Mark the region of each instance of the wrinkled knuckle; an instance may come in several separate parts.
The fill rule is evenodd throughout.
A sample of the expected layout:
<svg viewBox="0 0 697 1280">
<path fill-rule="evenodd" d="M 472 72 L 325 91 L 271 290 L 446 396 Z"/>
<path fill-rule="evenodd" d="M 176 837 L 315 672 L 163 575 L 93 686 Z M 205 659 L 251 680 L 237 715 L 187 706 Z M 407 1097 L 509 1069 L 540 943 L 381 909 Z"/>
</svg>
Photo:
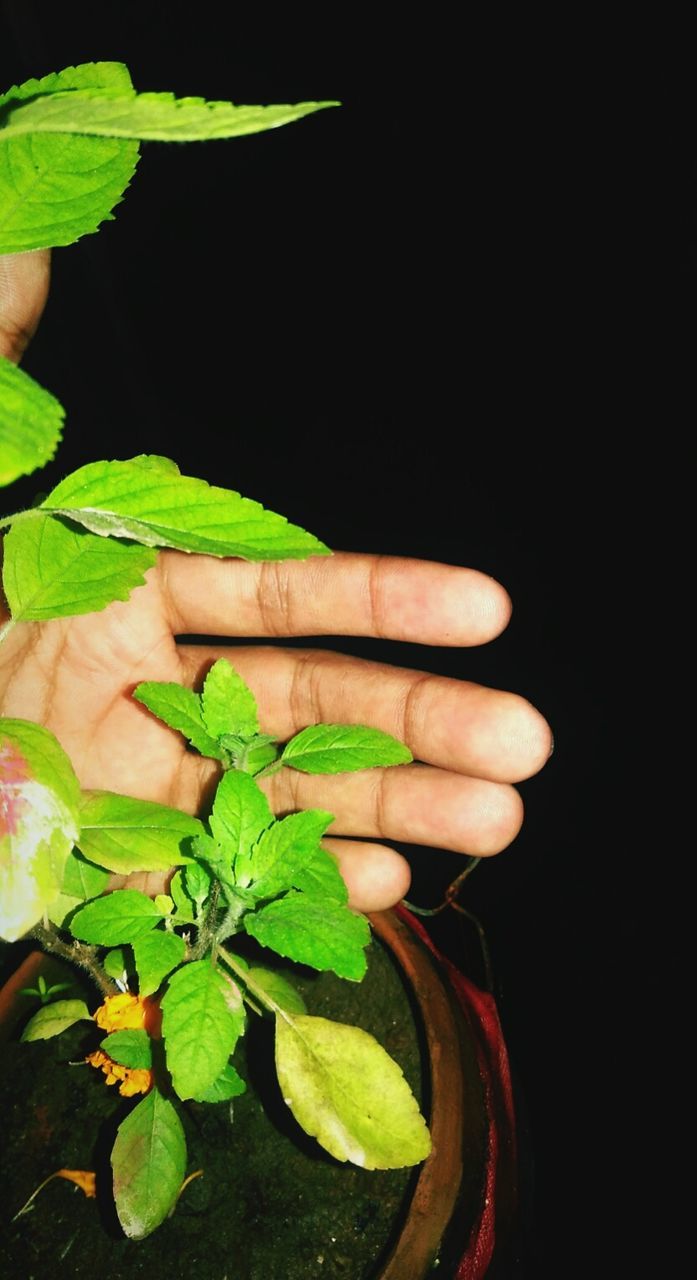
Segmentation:
<svg viewBox="0 0 697 1280">
<path fill-rule="evenodd" d="M 388 609 L 386 594 L 386 583 L 387 557 L 375 556 L 371 562 L 368 574 L 368 593 L 370 609 L 371 633 L 378 637 L 384 637 L 387 631 L 386 620 Z"/>
<path fill-rule="evenodd" d="M 276 636 L 293 634 L 291 598 L 288 572 L 284 564 L 276 562 L 265 562 L 261 565 L 257 585 L 257 603 L 264 630 L 269 634 Z"/>
<path fill-rule="evenodd" d="M 401 726 L 401 738 L 408 744 L 413 744 L 418 740 L 425 720 L 424 707 L 424 696 L 427 691 L 431 677 L 424 674 L 410 683 L 405 694 L 400 716 Z"/>
</svg>

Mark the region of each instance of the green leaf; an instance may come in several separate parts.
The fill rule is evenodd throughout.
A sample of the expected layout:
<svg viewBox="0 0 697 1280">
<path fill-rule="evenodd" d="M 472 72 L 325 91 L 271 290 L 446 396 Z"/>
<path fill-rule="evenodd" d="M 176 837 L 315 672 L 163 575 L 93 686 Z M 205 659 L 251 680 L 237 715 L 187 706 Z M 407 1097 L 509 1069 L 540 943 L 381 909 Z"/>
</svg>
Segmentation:
<svg viewBox="0 0 697 1280">
<path fill-rule="evenodd" d="M 299 870 L 312 860 L 319 846 L 320 839 L 333 820 L 333 814 L 319 810 L 306 810 L 286 817 L 274 823 L 262 833 L 253 848 L 247 853 L 240 853 L 235 864 L 235 874 L 238 883 L 244 887 L 252 885 L 254 893 L 260 898 L 271 897 L 284 890 L 292 887 L 295 882 L 294 877 Z"/>
<path fill-rule="evenodd" d="M 95 231 L 121 199 L 135 171 L 139 149 L 136 140 L 16 131 L 13 137 L 6 127 L 0 127 L 0 253 L 24 252 L 31 249 L 70 244 L 83 235 Z M 14 87 L 0 99 L 0 125 L 6 125 L 13 112 L 37 110 L 37 104 L 66 101 L 91 89 L 103 89 L 126 93 L 133 91 L 127 67 L 117 63 L 93 63 L 75 67 Z"/>
<path fill-rule="evenodd" d="M 215 739 L 226 733 L 249 737 L 257 734 L 259 729 L 256 702 L 251 691 L 228 661 L 222 659 L 215 662 L 207 674 L 201 696 L 202 713 L 207 731 Z"/>
<path fill-rule="evenodd" d="M 194 839 L 193 848 L 196 857 L 213 878 L 219 881 L 229 901 L 234 899 L 237 891 L 235 879 L 233 875 L 230 857 L 213 837 L 205 834 Z M 200 908 L 196 908 L 196 916 L 200 915 Z"/>
<path fill-rule="evenodd" d="M 204 830 L 199 820 L 175 809 L 155 802 L 145 801 L 105 791 L 85 791 L 83 795 L 80 813 L 81 829 L 78 843 L 85 856 L 114 872 L 169 870 L 173 865 L 189 862 L 189 856 L 183 852 L 182 844 Z"/>
<path fill-rule="evenodd" d="M 79 999 L 58 1000 L 44 1006 L 38 1010 L 28 1022 L 21 1036 L 21 1041 L 26 1042 L 52 1038 L 77 1022 L 83 1020 L 93 1020 L 84 1001 Z"/>
<path fill-rule="evenodd" d="M 41 621 L 56 617 L 73 616 L 101 610 L 114 600 L 127 600 L 134 588 L 144 583 L 146 571 L 156 563 L 157 553 L 150 548 L 102 538 L 34 510 L 13 525 L 4 541 L 3 585 L 14 621 Z"/>
<path fill-rule="evenodd" d="M 78 850 L 73 849 L 67 858 L 63 877 L 62 890 L 64 894 L 70 895 L 83 902 L 100 895 L 106 888 L 109 878 L 109 871 L 86 860 Z"/>
<path fill-rule="evenodd" d="M 223 753 L 215 741 L 206 731 L 203 720 L 200 697 L 191 690 L 173 682 L 160 682 L 151 681 L 140 683 L 133 692 L 133 696 L 166 724 L 184 735 L 201 754 L 216 759 L 223 759 Z"/>
<path fill-rule="evenodd" d="M 71 932 L 74 937 L 82 941 L 99 945 L 110 946 L 133 942 L 155 927 L 162 918 L 160 911 L 146 895 L 134 889 L 121 889 L 89 902 L 76 913 L 71 922 Z"/>
<path fill-rule="evenodd" d="M 236 492 L 208 485 L 204 480 L 145 468 L 132 460 L 90 462 L 62 481 L 44 500 L 40 507 L 79 522 L 94 533 L 105 536 L 129 538 L 149 546 L 163 546 L 220 556 L 236 556 L 252 560 L 304 558 L 314 554 L 328 554 L 327 548 L 313 536 Z"/>
<path fill-rule="evenodd" d="M 79 786 L 68 757 L 49 731 L 30 721 L 6 718 L 0 720 L 0 935 L 8 941 L 15 941 L 38 921 L 60 892 L 66 861 L 79 830 L 78 814 Z"/>
<path fill-rule="evenodd" d="M 157 1088 L 153 1088 L 138 1104 L 119 1126 L 111 1157 L 114 1196 L 118 1217 L 125 1235 L 133 1239 L 142 1239 L 158 1227 L 171 1212 L 177 1200 L 186 1170 L 186 1147 L 183 1127 L 173 1104 L 161 1094 Z"/>
<path fill-rule="evenodd" d="M 312 1016 L 276 1017 L 276 1067 L 284 1099 L 301 1126 L 338 1160 L 349 1161 L 367 1169 L 397 1168 L 414 1165 L 427 1157 L 431 1147 L 428 1129 L 399 1066 L 373 1037 L 361 1029 Z"/>
<path fill-rule="evenodd" d="M 82 905 L 83 899 L 69 894 L 59 893 L 46 908 L 46 913 L 50 922 L 60 928 L 69 928 L 69 922 L 73 912 Z"/>
<path fill-rule="evenodd" d="M 64 410 L 59 401 L 7 358 L 0 356 L 0 486 L 8 484 L 21 475 L 30 473 L 45 464 L 53 457 L 62 433 Z"/>
<path fill-rule="evenodd" d="M 84 134 L 106 137 L 183 142 L 227 138 L 260 132 L 289 123 L 323 108 L 340 105 L 333 101 L 261 106 L 236 105 L 228 102 L 210 102 L 198 97 L 175 98 L 171 93 L 136 92 L 103 93 L 78 89 L 71 92 L 39 96 L 27 102 L 9 103 L 0 117 L 1 134 L 10 138 L 39 133 Z"/>
<path fill-rule="evenodd" d="M 136 1069 L 150 1069 L 152 1065 L 152 1039 L 144 1029 L 129 1029 L 114 1032 L 108 1035 L 102 1040 L 100 1048 L 116 1062 L 128 1067 Z"/>
<path fill-rule="evenodd" d="M 274 819 L 266 797 L 257 784 L 248 774 L 240 771 L 229 771 L 223 777 L 217 789 L 210 821 L 210 826 L 214 837 L 219 843 L 228 859 L 235 865 L 235 860 L 241 855 L 245 857 L 249 848 Z"/>
<path fill-rule="evenodd" d="M 232 1016 L 223 994 L 224 982 L 207 959 L 185 965 L 173 975 L 161 1003 L 167 1063 L 175 1090 L 182 1099 L 194 1098 L 200 1100 L 222 1072 L 238 1038 L 242 1024 L 242 1016 Z"/>
<path fill-rule="evenodd" d="M 122 947 L 117 947 L 107 952 L 102 959 L 102 966 L 105 972 L 111 977 L 115 979 L 122 980 L 124 973 L 128 974 L 132 972 L 133 966 L 126 951 Z"/>
<path fill-rule="evenodd" d="M 289 980 L 276 971 L 264 967 L 256 966 L 249 969 L 249 978 L 266 992 L 282 1010 L 291 1014 L 306 1013 L 306 1006 L 302 997 Z"/>
<path fill-rule="evenodd" d="M 319 846 L 311 860 L 297 870 L 293 876 L 293 887 L 300 890 L 308 897 L 324 900 L 331 900 L 343 904 L 348 903 L 348 890 L 340 871 L 335 855 Z"/>
<path fill-rule="evenodd" d="M 200 910 L 207 898 L 211 888 L 211 876 L 205 867 L 198 862 L 192 862 L 184 870 L 184 882 L 187 894 Z"/>
<path fill-rule="evenodd" d="M 367 965 L 364 949 L 370 940 L 370 929 L 367 919 L 336 902 L 321 902 L 293 890 L 284 897 L 270 903 L 256 912 L 245 915 L 243 921 L 246 931 L 262 944 L 291 959 L 321 970 L 333 970 L 338 976 L 357 981 L 364 976 Z"/>
<path fill-rule="evenodd" d="M 178 870 L 170 881 L 170 894 L 176 908 L 174 920 L 176 925 L 195 923 L 196 918 L 193 901 L 188 896 L 184 887 L 182 872 Z"/>
<path fill-rule="evenodd" d="M 213 1084 L 196 1100 L 205 1103 L 215 1103 L 229 1100 L 234 1097 L 239 1096 L 246 1091 L 246 1083 L 239 1075 L 232 1064 L 228 1064 Z"/>
<path fill-rule="evenodd" d="M 156 929 L 136 939 L 133 943 L 135 965 L 138 976 L 139 993 L 142 997 L 149 995 L 156 991 L 164 980 L 184 959 L 186 952 L 186 944 L 183 938 L 172 932 Z"/>
<path fill-rule="evenodd" d="M 411 762 L 413 758 L 408 748 L 390 735 L 375 728 L 357 725 L 340 725 L 320 724 L 304 729 L 286 745 L 281 758 L 284 764 L 306 773 L 317 774 L 331 774 L 380 766 L 388 766 Z"/>
</svg>

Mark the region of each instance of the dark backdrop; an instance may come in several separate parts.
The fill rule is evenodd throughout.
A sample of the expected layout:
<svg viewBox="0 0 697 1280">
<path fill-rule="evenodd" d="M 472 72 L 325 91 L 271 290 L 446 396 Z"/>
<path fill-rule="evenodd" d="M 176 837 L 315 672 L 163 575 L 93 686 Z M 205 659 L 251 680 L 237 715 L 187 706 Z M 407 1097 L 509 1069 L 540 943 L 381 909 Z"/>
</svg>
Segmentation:
<svg viewBox="0 0 697 1280">
<path fill-rule="evenodd" d="M 252 102 L 339 98 L 343 106 L 263 136 L 191 146 L 146 144 L 133 185 L 111 224 L 56 254 L 51 299 L 25 366 L 68 406 L 66 438 L 55 463 L 23 486 L 25 499 L 85 460 L 149 451 L 171 454 L 184 470 L 238 489 L 315 531 L 333 547 L 415 555 L 478 567 L 503 581 L 515 604 L 507 634 L 481 651 L 442 651 L 346 639 L 336 647 L 520 691 L 545 712 L 556 734 L 556 755 L 541 775 L 523 785 L 527 822 L 510 851 L 478 868 L 465 899 L 483 923 L 492 953 L 498 1000 L 516 1078 L 529 1194 L 516 1274 L 585 1275 L 603 1222 L 618 1260 L 648 1247 L 634 1197 L 655 1175 L 643 1156 L 653 1118 L 635 1071 L 643 1056 L 642 1017 L 666 972 L 650 960 L 646 881 L 626 826 L 638 783 L 621 771 L 627 736 L 617 689 L 632 654 L 637 582 L 650 601 L 651 574 L 637 558 L 639 533 L 652 503 L 636 506 L 637 464 L 648 461 L 626 394 L 636 304 L 664 265 L 653 243 L 636 270 L 634 194 L 655 214 L 659 206 L 641 163 L 646 149 L 660 177 L 670 161 L 613 74 L 623 55 L 595 32 L 537 26 L 534 17 L 376 19 L 342 4 L 250 15 L 226 4 L 8 2 L 1 5 L 0 50 L 6 84 L 86 60 L 127 61 L 136 87 Z M 414 901 L 435 902 L 462 864 L 454 855 L 414 852 Z M 433 934 L 459 964 L 476 968 L 476 948 L 467 930 L 440 918 Z M 683 260 L 675 259 L 673 285 L 688 289 Z M 621 1274 L 607 1261 L 594 1274 Z"/>
</svg>

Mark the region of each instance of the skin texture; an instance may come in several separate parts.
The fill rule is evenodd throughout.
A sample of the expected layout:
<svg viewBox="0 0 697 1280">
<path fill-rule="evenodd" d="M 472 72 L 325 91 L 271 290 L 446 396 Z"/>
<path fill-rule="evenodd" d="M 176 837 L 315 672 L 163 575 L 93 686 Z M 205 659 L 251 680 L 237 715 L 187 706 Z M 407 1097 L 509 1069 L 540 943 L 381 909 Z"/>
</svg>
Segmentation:
<svg viewBox="0 0 697 1280">
<path fill-rule="evenodd" d="M 399 840 L 479 855 L 495 854 L 513 841 L 522 821 L 522 802 L 513 785 L 538 771 L 551 753 L 551 733 L 543 717 L 521 697 L 472 684 L 322 651 L 283 648 L 282 637 L 329 634 L 373 636 L 433 645 L 468 646 L 484 643 L 501 634 L 511 614 L 509 597 L 498 582 L 473 570 L 402 558 L 338 553 L 329 559 L 259 565 L 167 551 L 128 600 L 86 617 L 16 625 L 0 648 L 0 714 L 35 720 L 52 731 L 70 756 L 83 787 L 103 788 L 165 803 L 193 812 L 205 805 L 218 777 L 217 766 L 188 752 L 180 735 L 164 727 L 129 695 L 139 680 L 166 680 L 198 685 L 213 661 L 231 652 L 215 643 L 215 637 L 272 637 L 278 645 L 234 648 L 234 664 L 257 697 L 262 730 L 283 739 L 316 721 L 374 724 L 408 742 L 418 764 L 332 777 L 309 777 L 285 769 L 264 783 L 275 813 L 316 805 L 336 815 L 327 844 L 338 855 L 354 907 L 368 911 L 392 905 L 408 891 L 408 862 L 381 841 Z M 0 353 L 18 361 L 39 322 L 48 291 L 49 254 L 43 252 L 0 258 Z M 128 881 L 155 893 L 163 887 L 162 876 L 130 877 Z M 211 645 L 179 645 L 177 634 L 211 635 Z"/>
</svg>

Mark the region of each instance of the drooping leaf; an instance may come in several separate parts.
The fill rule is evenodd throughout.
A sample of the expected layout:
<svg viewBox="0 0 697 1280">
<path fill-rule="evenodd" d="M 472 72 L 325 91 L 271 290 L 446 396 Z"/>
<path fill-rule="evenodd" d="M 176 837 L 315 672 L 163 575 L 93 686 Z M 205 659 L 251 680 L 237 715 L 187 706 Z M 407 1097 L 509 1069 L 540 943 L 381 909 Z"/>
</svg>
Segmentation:
<svg viewBox="0 0 697 1280">
<path fill-rule="evenodd" d="M 411 762 L 413 758 L 408 748 L 390 735 L 372 727 L 353 725 L 340 725 L 320 724 L 304 729 L 286 745 L 281 758 L 284 764 L 306 773 L 317 774 L 331 774 L 380 766 L 388 766 Z"/>
<path fill-rule="evenodd" d="M 50 732 L 33 722 L 8 718 L 0 720 L 0 936 L 13 942 L 35 924 L 60 893 L 66 860 L 79 832 L 78 812 L 79 786 L 68 757 Z"/>
<path fill-rule="evenodd" d="M 128 1029 L 113 1032 L 103 1039 L 100 1046 L 101 1050 L 107 1054 L 116 1062 L 128 1067 L 138 1069 L 150 1069 L 152 1065 L 152 1041 L 147 1031 L 140 1029 Z"/>
<path fill-rule="evenodd" d="M 320 810 L 305 810 L 276 821 L 260 835 L 255 845 L 247 852 L 242 851 L 238 856 L 235 865 L 235 873 L 238 883 L 244 887 L 251 885 L 255 894 L 260 898 L 271 897 L 294 885 L 296 872 L 312 860 L 319 846 L 320 839 L 333 820 L 333 814 Z"/>
<path fill-rule="evenodd" d="M 36 110 L 37 104 L 64 101 L 91 89 L 132 92 L 130 76 L 124 64 L 91 62 L 15 86 L 0 98 L 0 254 L 74 243 L 82 235 L 96 231 L 122 197 L 135 171 L 139 149 L 138 142 L 129 139 L 82 136 L 68 133 L 23 133 L 12 136 L 6 127 L 12 110 Z"/>
<path fill-rule="evenodd" d="M 324 108 L 339 105 L 335 102 L 312 102 L 263 106 L 236 105 L 228 102 L 210 102 L 198 97 L 176 98 L 170 93 L 116 91 L 109 93 L 86 89 L 77 89 L 70 93 L 45 94 L 16 104 L 10 101 L 4 111 L 0 111 L 0 137 L 14 138 L 37 133 L 84 134 L 93 136 L 181 142 L 228 138 L 264 131 L 293 121 Z"/>
<path fill-rule="evenodd" d="M 210 1088 L 221 1073 L 233 1049 L 241 1029 L 242 1018 L 231 1013 L 223 994 L 223 980 L 207 959 L 185 965 L 173 975 L 161 1003 L 163 1018 L 162 1028 L 165 1041 L 167 1063 L 175 1090 L 182 1099 L 199 1098 Z"/>
<path fill-rule="evenodd" d="M 89 902 L 74 915 L 71 922 L 71 932 L 74 937 L 82 941 L 99 945 L 110 946 L 134 942 L 157 925 L 163 916 L 152 900 L 138 890 L 121 889 Z"/>
<path fill-rule="evenodd" d="M 215 741 L 207 732 L 203 721 L 200 697 L 191 690 L 173 682 L 149 682 L 141 682 L 134 691 L 133 696 L 166 724 L 184 735 L 201 754 L 216 759 L 223 759 L 223 753 Z"/>
<path fill-rule="evenodd" d="M 78 1021 L 84 1020 L 93 1021 L 84 1001 L 79 999 L 68 999 L 55 1001 L 44 1006 L 37 1011 L 29 1021 L 23 1031 L 21 1038 L 22 1042 L 28 1042 L 51 1038 L 59 1034 Z"/>
<path fill-rule="evenodd" d="M 273 821 L 273 815 L 264 793 L 249 775 L 241 771 L 231 770 L 224 775 L 217 789 L 210 821 L 211 832 L 234 867 L 239 855 L 245 856 L 248 849 Z"/>
<path fill-rule="evenodd" d="M 259 966 L 255 966 L 249 969 L 248 975 L 251 981 L 261 987 L 268 996 L 287 1013 L 303 1013 L 307 1012 L 305 1003 L 301 995 L 285 976 L 274 970 Z"/>
<path fill-rule="evenodd" d="M 109 880 L 109 872 L 101 867 L 87 860 L 77 849 L 73 849 L 67 858 L 63 877 L 62 890 L 64 894 L 71 895 L 82 901 L 86 901 L 99 895 L 104 891 Z"/>
<path fill-rule="evenodd" d="M 250 737 L 258 733 L 259 727 L 256 703 L 251 691 L 228 661 L 222 659 L 215 662 L 207 674 L 201 696 L 202 713 L 207 731 L 215 739 L 226 733 Z"/>
<path fill-rule="evenodd" d="M 76 521 L 96 534 L 131 539 L 149 546 L 162 546 L 219 556 L 236 556 L 252 560 L 304 558 L 314 554 L 328 554 L 328 549 L 312 535 L 234 491 L 212 486 L 197 478 L 170 474 L 126 460 L 93 462 L 83 466 L 59 483 L 43 501 L 41 507 Z"/>
<path fill-rule="evenodd" d="M 36 510 L 11 528 L 4 541 L 3 585 L 14 621 L 41 621 L 56 617 L 73 616 L 101 610 L 114 600 L 127 600 L 134 588 L 143 585 L 145 572 L 155 564 L 157 553 L 151 548 L 100 537 Z"/>
<path fill-rule="evenodd" d="M 164 805 L 104 791 L 84 791 L 80 811 L 81 832 L 78 842 L 84 856 L 115 872 L 167 870 L 176 864 L 187 863 L 190 859 L 183 847 L 191 837 L 203 832 L 202 823 L 196 818 Z"/>
<path fill-rule="evenodd" d="M 176 1202 L 186 1171 L 186 1147 L 183 1127 L 173 1104 L 161 1094 L 157 1088 L 153 1088 L 137 1105 L 119 1126 L 111 1157 L 114 1199 L 120 1223 L 126 1237 L 139 1240 L 150 1234 L 168 1216 Z"/>
<path fill-rule="evenodd" d="M 0 355 L 0 486 L 7 485 L 21 475 L 27 474 L 43 466 L 53 457 L 60 439 L 64 417 L 64 409 L 58 400 L 6 357 Z"/>
<path fill-rule="evenodd" d="M 419 1163 L 430 1153 L 429 1131 L 400 1067 L 371 1035 L 355 1026 L 342 1025 L 320 1017 L 276 1015 L 276 1066 L 283 1097 L 302 1127 L 338 1160 L 351 1162 L 367 1169 L 401 1168 Z"/>
<path fill-rule="evenodd" d="M 276 900 L 255 912 L 246 914 L 243 919 L 245 930 L 262 944 L 291 959 L 321 970 L 333 970 L 338 976 L 357 981 L 364 976 L 367 965 L 364 949 L 370 940 L 370 928 L 366 918 L 353 912 L 336 902 L 321 902 L 296 891 L 292 891 L 284 897 Z"/>
<path fill-rule="evenodd" d="M 177 933 L 156 929 L 136 939 L 133 944 L 135 965 L 138 976 L 139 992 L 141 996 L 149 995 L 156 991 L 164 980 L 184 959 L 186 951 L 186 942 Z"/>
<path fill-rule="evenodd" d="M 227 1064 L 220 1075 L 208 1089 L 195 1100 L 205 1103 L 214 1103 L 229 1100 L 244 1093 L 246 1089 L 246 1083 L 231 1064 Z"/>
<path fill-rule="evenodd" d="M 293 886 L 301 891 L 307 896 L 317 899 L 334 901 L 345 905 L 348 901 L 348 889 L 339 869 L 338 862 L 334 854 L 320 846 L 309 861 L 297 870 L 293 876 Z"/>
</svg>

